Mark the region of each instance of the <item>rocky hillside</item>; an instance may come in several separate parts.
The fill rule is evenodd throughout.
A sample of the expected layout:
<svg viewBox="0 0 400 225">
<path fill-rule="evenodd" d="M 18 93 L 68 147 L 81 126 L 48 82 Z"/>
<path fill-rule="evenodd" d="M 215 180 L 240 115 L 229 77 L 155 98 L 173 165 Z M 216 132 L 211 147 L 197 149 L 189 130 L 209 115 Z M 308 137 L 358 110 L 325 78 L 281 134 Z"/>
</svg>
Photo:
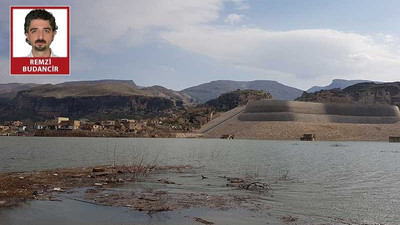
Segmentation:
<svg viewBox="0 0 400 225">
<path fill-rule="evenodd" d="M 173 91 L 158 94 L 157 90 L 143 90 L 137 89 L 135 84 L 131 81 L 116 81 L 108 80 L 106 81 L 91 81 L 69 82 L 55 85 L 49 84 L 37 86 L 16 92 L 14 98 L 5 98 L 0 96 L 0 120 L 24 120 L 28 119 L 34 121 L 38 120 L 51 119 L 57 116 L 66 116 L 74 119 L 85 118 L 93 119 L 124 118 L 139 118 L 157 116 L 161 116 L 165 110 L 178 108 L 183 106 L 184 99 L 178 92 L 175 96 Z"/>
<path fill-rule="evenodd" d="M 106 84 L 114 84 L 112 83 L 124 84 L 130 86 L 134 88 L 138 88 L 138 86 L 131 80 L 118 80 L 110 79 L 106 79 L 104 80 L 97 80 L 79 81 L 74 81 L 66 82 L 58 84 L 60 86 L 65 86 L 84 85 L 89 85 Z"/>
<path fill-rule="evenodd" d="M 25 91 L 25 93 L 33 96 L 50 97 L 62 98 L 67 97 L 77 97 L 100 96 L 146 96 L 161 97 L 169 99 L 173 101 L 181 101 L 184 103 L 192 101 L 190 96 L 159 86 L 155 86 L 143 88 L 139 88 L 132 80 L 95 80 L 93 81 L 80 81 L 66 82 L 54 85 L 52 84 L 21 84 L 17 83 L 5 84 L 0 84 L 0 98 L 7 94 L 7 96 L 15 97 L 19 91 Z"/>
<path fill-rule="evenodd" d="M 372 83 L 361 83 L 350 86 L 342 90 L 341 89 L 323 90 L 314 93 L 310 93 L 304 92 L 301 97 L 300 97 L 295 100 L 299 101 L 320 102 L 332 102 L 351 103 L 372 104 L 379 103 L 384 104 L 388 104 L 400 106 L 400 82 L 395 82 L 391 83 L 384 83 L 380 84 Z"/>
<path fill-rule="evenodd" d="M 179 92 L 157 85 L 156 86 L 146 87 L 139 90 L 141 90 L 146 92 L 152 95 L 152 96 L 156 96 L 165 98 L 170 99 L 174 101 L 178 101 L 181 103 L 186 105 L 189 104 L 193 103 L 194 101 L 190 96 L 184 93 Z"/>
<path fill-rule="evenodd" d="M 264 91 L 254 90 L 237 90 L 231 92 L 225 93 L 221 95 L 217 98 L 209 101 L 204 104 L 210 107 L 214 107 L 217 111 L 227 111 L 241 105 L 245 105 L 250 101 L 260 100 L 267 99 L 272 99 L 272 95 Z"/>
<path fill-rule="evenodd" d="M 222 80 L 218 80 L 185 89 L 180 92 L 187 94 L 197 101 L 203 103 L 216 98 L 222 94 L 239 89 L 244 90 L 248 89 L 257 90 L 262 90 L 271 94 L 274 99 L 281 100 L 292 100 L 302 95 L 302 91 L 301 90 L 281 84 L 275 81 L 264 80 L 250 81 L 236 81 Z"/>
<path fill-rule="evenodd" d="M 9 83 L 7 84 L 0 84 L 0 97 L 3 98 L 13 98 L 16 96 L 17 92 L 35 87 L 40 86 L 40 84 L 26 83 L 28 84 L 20 83 Z"/>
<path fill-rule="evenodd" d="M 314 86 L 306 91 L 309 92 L 309 93 L 324 90 L 328 90 L 335 89 L 340 88 L 338 89 L 343 89 L 348 87 L 359 83 L 364 83 L 371 82 L 373 81 L 363 80 L 349 80 L 339 79 L 336 79 L 332 80 L 331 84 L 327 86 Z M 373 82 L 376 83 L 382 83 L 380 82 Z"/>
<path fill-rule="evenodd" d="M 176 107 L 173 101 L 164 98 L 143 96 L 98 96 L 76 97 L 66 97 L 62 98 L 33 96 L 20 93 L 16 98 L 11 101 L 5 102 L 0 102 L 0 111 L 1 119 L 6 120 L 24 120 L 28 119 L 33 121 L 49 119 L 59 116 L 69 117 L 73 119 L 77 119 L 84 118 L 98 120 L 104 119 L 127 118 L 143 118 L 161 114 L 163 110 L 174 108 Z"/>
<path fill-rule="evenodd" d="M 28 96 L 47 97 L 61 98 L 72 97 L 79 97 L 102 96 L 150 96 L 150 94 L 126 84 L 122 83 L 110 83 L 104 84 L 71 84 L 70 85 L 58 84 L 57 85 L 49 84 L 43 85 L 29 89 L 20 92 L 18 92 Z"/>
</svg>

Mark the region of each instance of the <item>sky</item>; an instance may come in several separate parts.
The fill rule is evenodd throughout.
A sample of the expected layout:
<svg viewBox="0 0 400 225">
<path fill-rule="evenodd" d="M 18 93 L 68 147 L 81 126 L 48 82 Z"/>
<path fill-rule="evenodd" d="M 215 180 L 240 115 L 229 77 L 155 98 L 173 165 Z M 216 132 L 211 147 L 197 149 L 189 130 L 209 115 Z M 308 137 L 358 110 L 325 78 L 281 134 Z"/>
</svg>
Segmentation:
<svg viewBox="0 0 400 225">
<path fill-rule="evenodd" d="M 396 0 L 170 0 L 101 0 L 43 1 L 17 0 L 15 1 L 1 1 L 0 6 L 0 83 L 18 82 L 23 83 L 58 83 L 66 81 L 110 79 L 133 80 L 137 85 L 144 86 L 160 85 L 175 90 L 179 90 L 215 80 L 233 80 L 240 81 L 263 80 L 274 80 L 286 85 L 306 90 L 315 85 L 326 86 L 334 79 L 359 79 L 390 82 L 400 80 L 400 1 Z M 69 5 L 71 12 L 71 76 L 9 76 L 10 34 L 10 5 Z"/>
</svg>

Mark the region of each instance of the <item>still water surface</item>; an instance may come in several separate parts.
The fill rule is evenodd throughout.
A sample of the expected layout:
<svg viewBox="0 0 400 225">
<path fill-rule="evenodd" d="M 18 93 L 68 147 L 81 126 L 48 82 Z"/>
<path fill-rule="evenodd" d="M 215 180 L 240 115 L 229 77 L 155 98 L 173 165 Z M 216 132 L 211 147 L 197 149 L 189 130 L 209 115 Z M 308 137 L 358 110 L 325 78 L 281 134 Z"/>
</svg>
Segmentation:
<svg viewBox="0 0 400 225">
<path fill-rule="evenodd" d="M 110 164 L 135 164 L 139 158 L 150 164 L 156 161 L 157 165 L 175 165 L 190 164 L 196 168 L 191 176 L 179 174 L 168 174 L 170 180 L 184 184 L 177 189 L 172 188 L 168 191 L 195 191 L 216 194 L 224 191 L 216 185 L 207 185 L 199 178 L 200 174 L 210 178 L 209 182 L 218 182 L 216 178 L 220 176 L 237 177 L 252 177 L 272 185 L 273 192 L 260 198 L 261 203 L 272 207 L 269 213 L 280 215 L 295 215 L 311 219 L 311 221 L 324 221 L 341 220 L 354 222 L 354 224 L 400 224 L 400 145 L 392 143 L 366 142 L 307 142 L 285 141 L 233 140 L 195 139 L 157 139 L 103 138 L 54 138 L 22 137 L 0 137 L 0 172 L 28 171 L 67 167 Z M 0 218 L 8 218 L 10 222 L 17 215 L 33 211 L 19 209 L 15 210 L 0 211 Z M 34 202 L 30 208 L 39 208 L 51 203 L 38 204 Z M 134 185 L 123 188 L 139 188 Z M 153 222 L 143 224 L 164 224 Z M 189 181 L 186 177 L 194 177 Z M 151 183 L 141 185 L 156 185 Z M 67 200 L 64 205 L 69 205 Z M 288 179 L 282 180 L 282 176 Z"/>
</svg>

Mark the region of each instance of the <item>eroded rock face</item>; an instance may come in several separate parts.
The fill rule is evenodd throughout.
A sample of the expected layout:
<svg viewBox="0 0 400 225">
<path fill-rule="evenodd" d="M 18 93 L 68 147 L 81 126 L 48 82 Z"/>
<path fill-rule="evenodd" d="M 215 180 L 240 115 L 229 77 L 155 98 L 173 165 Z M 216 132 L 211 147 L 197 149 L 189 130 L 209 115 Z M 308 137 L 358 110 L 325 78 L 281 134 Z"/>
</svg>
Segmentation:
<svg viewBox="0 0 400 225">
<path fill-rule="evenodd" d="M 205 105 L 209 106 L 214 107 L 219 111 L 227 111 L 241 105 L 245 105 L 249 102 L 259 100 L 265 100 L 272 99 L 272 95 L 264 91 L 252 90 L 237 90 L 235 91 L 229 92 L 221 95 L 217 98 L 213 100 L 211 100 L 205 103 Z"/>
<path fill-rule="evenodd" d="M 81 97 L 70 97 L 60 98 L 25 95 L 22 93 L 17 95 L 17 97 L 3 105 L 0 109 L 0 113 L 3 115 L 8 115 L 9 119 L 13 119 L 14 116 L 17 119 L 23 119 L 28 118 L 33 120 L 40 119 L 54 118 L 56 116 L 64 116 L 74 118 L 82 118 L 86 117 L 95 118 L 99 118 L 103 115 L 114 115 L 122 117 L 127 116 L 144 115 L 144 114 L 161 112 L 161 111 L 175 107 L 174 102 L 168 99 L 159 97 L 139 96 L 103 96 Z"/>
<path fill-rule="evenodd" d="M 50 84 L 23 86 L 21 87 L 13 85 L 0 86 L 0 121 L 5 120 L 23 120 L 25 119 L 33 121 L 48 119 L 57 116 L 66 116 L 74 119 L 83 118 L 93 119 L 104 118 L 141 118 L 149 115 L 157 117 L 163 111 L 167 109 L 179 108 L 183 108 L 185 103 L 191 102 L 189 99 L 175 91 L 160 87 L 151 87 L 143 89 L 139 89 L 133 81 L 113 80 L 101 80 L 97 81 L 86 81 L 68 82 L 54 85 Z"/>
<path fill-rule="evenodd" d="M 292 100 L 301 95 L 301 90 L 281 84 L 275 81 L 266 80 L 246 81 L 237 81 L 223 80 L 219 80 L 184 89 L 180 92 L 187 94 L 200 103 L 204 103 L 208 101 L 216 98 L 222 94 L 233 91 L 239 89 L 243 90 L 247 89 L 258 90 L 262 90 L 271 94 L 275 99 L 284 100 Z"/>
<path fill-rule="evenodd" d="M 324 90 L 311 93 L 304 92 L 301 97 L 297 98 L 296 101 L 318 102 L 329 103 L 327 102 L 344 103 L 376 104 L 377 103 L 383 104 L 387 104 L 400 106 L 400 82 L 396 82 L 392 83 L 377 84 L 373 83 L 362 83 L 351 86 L 346 88 L 342 90 L 340 89 Z"/>
</svg>

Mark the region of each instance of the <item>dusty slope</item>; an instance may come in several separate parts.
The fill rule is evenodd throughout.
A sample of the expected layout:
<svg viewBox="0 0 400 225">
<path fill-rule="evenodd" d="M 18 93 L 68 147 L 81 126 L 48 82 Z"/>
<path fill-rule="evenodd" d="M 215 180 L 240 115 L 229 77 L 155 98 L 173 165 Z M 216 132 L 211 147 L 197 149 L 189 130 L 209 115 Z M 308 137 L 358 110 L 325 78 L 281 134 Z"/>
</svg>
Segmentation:
<svg viewBox="0 0 400 225">
<path fill-rule="evenodd" d="M 220 116 L 212 120 L 206 124 L 201 127 L 198 131 L 198 133 L 203 133 L 208 132 L 208 131 L 213 129 L 223 123 L 224 123 L 232 118 L 236 118 L 238 114 L 242 113 L 244 110 L 245 106 L 240 106 L 221 114 Z"/>
<path fill-rule="evenodd" d="M 219 138 L 225 134 L 234 134 L 236 139 L 256 139 L 279 140 L 298 140 L 304 133 L 312 133 L 316 135 L 316 139 L 320 141 L 388 141 L 389 136 L 400 136 L 400 122 L 393 124 L 361 124 L 339 123 L 320 123 L 302 122 L 280 121 L 238 121 L 238 115 L 236 115 L 222 123 L 219 123 L 222 121 L 211 121 L 202 128 L 201 131 L 206 132 L 202 135 L 206 138 Z M 207 132 L 205 128 L 208 128 L 212 126 L 216 126 Z M 221 118 L 230 118 L 226 115 L 222 115 Z M 228 112 L 231 117 L 233 112 Z"/>
<path fill-rule="evenodd" d="M 321 124 L 315 123 L 293 122 L 259 122 L 239 121 L 236 117 L 205 133 L 203 136 L 207 138 L 218 138 L 223 134 L 234 134 L 235 138 L 244 139 L 256 139 L 279 140 L 299 140 L 300 136 L 306 133 L 312 133 L 316 135 L 316 139 L 320 141 L 388 141 L 388 136 L 400 136 L 400 122 L 395 124 L 351 124 L 329 123 Z"/>
</svg>

